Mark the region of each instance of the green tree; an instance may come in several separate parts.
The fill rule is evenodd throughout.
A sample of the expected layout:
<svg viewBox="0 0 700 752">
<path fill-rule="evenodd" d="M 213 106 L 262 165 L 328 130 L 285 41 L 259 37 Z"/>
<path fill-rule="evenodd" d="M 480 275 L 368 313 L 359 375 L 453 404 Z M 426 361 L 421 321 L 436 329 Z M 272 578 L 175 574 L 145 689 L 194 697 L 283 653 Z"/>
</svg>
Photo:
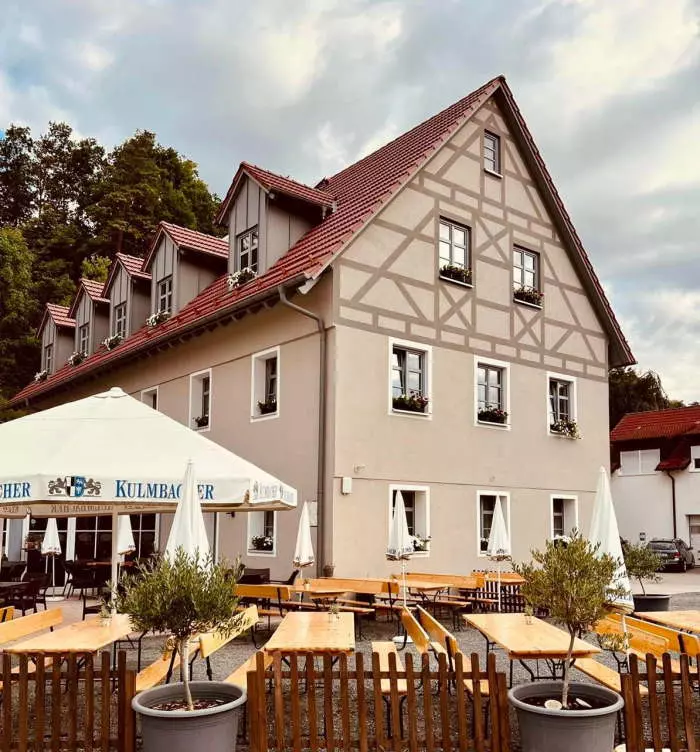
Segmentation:
<svg viewBox="0 0 700 752">
<path fill-rule="evenodd" d="M 10 125 L 0 140 L 0 226 L 18 226 L 29 218 L 32 212 L 34 192 L 32 163 L 33 159 L 33 143 L 30 128 Z"/>
<path fill-rule="evenodd" d="M 93 254 L 83 260 L 81 268 L 81 276 L 93 280 L 100 282 L 106 282 L 109 272 L 111 261 L 108 257 Z"/>
<path fill-rule="evenodd" d="M 672 405 L 663 387 L 659 375 L 652 371 L 641 373 L 630 367 L 612 369 L 609 373 L 609 409 L 610 429 L 614 428 L 620 420 L 626 413 L 665 409 Z M 672 406 L 682 406 L 682 402 L 675 402 Z"/>
</svg>

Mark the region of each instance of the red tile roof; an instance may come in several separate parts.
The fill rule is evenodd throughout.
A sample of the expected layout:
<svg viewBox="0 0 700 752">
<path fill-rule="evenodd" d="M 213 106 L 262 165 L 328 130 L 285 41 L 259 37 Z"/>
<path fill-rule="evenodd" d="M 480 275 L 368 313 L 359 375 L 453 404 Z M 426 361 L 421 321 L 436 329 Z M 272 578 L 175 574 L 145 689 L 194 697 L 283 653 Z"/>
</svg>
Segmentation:
<svg viewBox="0 0 700 752">
<path fill-rule="evenodd" d="M 244 161 L 241 164 L 217 213 L 217 222 L 223 224 L 243 175 L 247 175 L 257 182 L 267 191 L 276 191 L 309 203 L 328 208 L 334 208 L 334 198 L 332 194 L 324 189 L 314 188 L 298 182 L 290 178 L 279 175 Z"/>
<path fill-rule="evenodd" d="M 56 326 L 71 328 L 75 328 L 76 324 L 75 319 L 69 316 L 69 306 L 62 306 L 50 303 L 46 303 L 46 311 L 53 321 Z"/>
<path fill-rule="evenodd" d="M 186 228 L 167 222 L 161 221 L 141 267 L 145 270 L 149 269 L 152 258 L 156 251 L 164 233 L 170 236 L 174 243 L 180 247 L 223 259 L 228 259 L 228 241 L 217 237 Z"/>
<path fill-rule="evenodd" d="M 225 276 L 217 280 L 167 322 L 153 329 L 143 328 L 111 351 L 100 350 L 76 367 L 64 368 L 45 381 L 30 384 L 13 399 L 14 403 L 42 394 L 84 373 L 103 368 L 129 354 L 139 352 L 217 318 L 221 319 L 254 300 L 272 294 L 282 284 L 290 285 L 317 278 L 348 243 L 447 140 L 493 95 L 501 91 L 506 113 L 514 119 L 525 148 L 531 151 L 530 161 L 538 172 L 544 191 L 551 192 L 551 200 L 568 235 L 573 252 L 580 256 L 582 276 L 587 277 L 592 298 L 599 298 L 598 310 L 609 334 L 614 355 L 610 361 L 620 365 L 635 362 L 579 240 L 566 213 L 504 78 L 497 77 L 467 96 L 361 160 L 322 182 L 323 188 L 314 189 L 243 163 L 236 176 L 255 169 L 259 179 L 278 191 L 281 180 L 287 181 L 301 198 L 301 188 L 332 198 L 336 208 L 321 222 L 310 230 L 264 274 L 240 288 L 228 291 Z M 177 242 L 189 248 L 197 241 L 221 245 L 221 255 L 228 252 L 225 241 L 161 222 L 158 234 L 144 263 L 146 269 L 161 232 L 166 232 Z M 235 190 L 235 178 L 229 193 Z"/>
<path fill-rule="evenodd" d="M 691 407 L 673 408 L 664 410 L 633 413 L 624 416 L 611 432 L 611 439 L 613 443 L 618 442 L 651 439 L 666 439 L 694 435 L 700 433 L 700 405 Z"/>
<path fill-rule="evenodd" d="M 103 297 L 105 287 L 104 283 L 84 278 L 80 278 L 78 285 L 78 289 L 69 310 L 69 316 L 74 318 L 77 310 L 80 298 L 83 293 L 87 294 L 92 301 L 101 304 L 109 302 L 107 298 Z"/>
<path fill-rule="evenodd" d="M 140 257 L 137 257 L 121 253 L 116 253 L 116 259 L 120 261 L 128 273 L 133 276 L 151 281 L 151 275 L 143 270 L 144 259 Z"/>
</svg>

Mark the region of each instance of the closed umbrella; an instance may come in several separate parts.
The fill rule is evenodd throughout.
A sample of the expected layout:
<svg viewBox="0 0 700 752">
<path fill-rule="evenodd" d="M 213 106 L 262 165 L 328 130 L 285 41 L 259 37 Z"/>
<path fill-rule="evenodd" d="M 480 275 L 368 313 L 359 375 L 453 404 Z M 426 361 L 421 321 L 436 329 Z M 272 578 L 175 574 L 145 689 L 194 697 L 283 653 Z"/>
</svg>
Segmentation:
<svg viewBox="0 0 700 752">
<path fill-rule="evenodd" d="M 311 533 L 310 518 L 308 506 L 308 502 L 304 502 L 300 518 L 293 561 L 293 566 L 300 569 L 313 565 L 315 562 L 315 558 L 312 541 Z"/>
<path fill-rule="evenodd" d="M 634 606 L 629 579 L 625 565 L 616 516 L 613 503 L 608 475 L 604 466 L 600 469 L 590 529 L 588 538 L 591 543 L 599 546 L 598 552 L 600 556 L 608 554 L 618 561 L 619 565 L 614 576 L 613 587 L 623 587 L 625 594 L 616 598 L 613 605 L 624 613 L 629 613 L 634 610 Z"/>
<path fill-rule="evenodd" d="M 188 461 L 183 484 L 182 495 L 176 510 L 165 550 L 165 556 L 172 562 L 175 558 L 176 551 L 181 547 L 189 557 L 198 557 L 203 560 L 210 554 L 210 548 L 198 493 L 193 461 Z"/>
<path fill-rule="evenodd" d="M 511 558 L 510 542 L 502 509 L 500 498 L 498 496 L 495 503 L 490 533 L 487 548 L 487 556 L 493 561 L 497 561 L 498 585 L 498 610 L 500 613 L 501 607 L 501 561 Z"/>
<path fill-rule="evenodd" d="M 117 535 L 117 553 L 123 556 L 135 551 L 136 547 L 129 515 L 121 515 L 118 520 Z"/>
<path fill-rule="evenodd" d="M 386 558 L 391 561 L 402 561 L 402 576 L 403 604 L 406 608 L 406 588 L 405 563 L 414 551 L 413 541 L 409 532 L 402 493 L 397 490 L 390 526 Z"/>
<path fill-rule="evenodd" d="M 47 520 L 47 525 L 41 545 L 41 553 L 46 556 L 51 557 L 52 573 L 52 595 L 49 600 L 63 600 L 60 596 L 55 596 L 55 557 L 62 553 L 56 518 L 51 518 Z"/>
</svg>

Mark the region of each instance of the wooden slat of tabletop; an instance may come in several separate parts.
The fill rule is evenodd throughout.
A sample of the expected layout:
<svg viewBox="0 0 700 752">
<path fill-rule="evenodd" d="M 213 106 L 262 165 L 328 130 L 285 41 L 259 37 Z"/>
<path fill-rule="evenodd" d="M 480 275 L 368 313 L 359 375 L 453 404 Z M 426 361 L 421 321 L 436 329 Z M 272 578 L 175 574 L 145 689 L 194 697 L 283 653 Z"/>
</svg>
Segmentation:
<svg viewBox="0 0 700 752">
<path fill-rule="evenodd" d="M 310 612 L 300 611 L 287 613 L 274 633 L 263 648 L 268 652 L 277 651 L 301 651 L 338 653 L 354 651 L 355 645 L 353 613 L 340 613 L 334 616 L 324 612 Z"/>
<path fill-rule="evenodd" d="M 5 652 L 35 654 L 80 653 L 89 653 L 94 652 L 124 637 L 133 631 L 128 616 L 123 614 L 115 614 L 107 624 L 101 618 L 96 616 L 54 631 L 41 634 L 8 647 L 4 648 Z"/>
<path fill-rule="evenodd" d="M 689 632 L 700 633 L 700 610 L 674 610 L 676 611 L 654 612 L 635 612 L 634 616 L 677 629 Z"/>
<path fill-rule="evenodd" d="M 413 579 L 405 581 L 408 589 L 412 589 L 423 592 L 446 590 L 450 588 L 450 583 L 438 582 L 424 581 Z M 401 580 L 397 580 L 398 584 L 402 584 Z"/>
<path fill-rule="evenodd" d="M 568 633 L 542 620 L 533 617 L 529 625 L 522 613 L 494 613 L 492 614 L 465 614 L 463 619 L 505 650 L 511 658 L 562 658 L 566 656 L 570 638 Z M 601 652 L 600 648 L 577 638 L 574 643 L 573 657 L 588 657 Z"/>
</svg>

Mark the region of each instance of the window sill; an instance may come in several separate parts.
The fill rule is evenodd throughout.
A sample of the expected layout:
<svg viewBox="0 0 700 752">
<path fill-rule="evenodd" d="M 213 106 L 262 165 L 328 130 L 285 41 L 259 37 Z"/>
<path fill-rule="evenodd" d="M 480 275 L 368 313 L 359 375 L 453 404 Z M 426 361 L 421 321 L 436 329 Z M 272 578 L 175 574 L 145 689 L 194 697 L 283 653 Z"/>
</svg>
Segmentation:
<svg viewBox="0 0 700 752">
<path fill-rule="evenodd" d="M 429 412 L 422 412 L 424 413 L 408 410 L 402 410 L 391 407 L 390 414 L 407 417 L 422 419 L 430 419 L 433 415 Z"/>
<path fill-rule="evenodd" d="M 438 274 L 438 278 L 442 281 L 455 285 L 469 289 L 473 289 L 474 286 L 473 283 L 468 283 L 453 279 L 449 277 L 445 276 L 441 274 Z"/>
<path fill-rule="evenodd" d="M 475 425 L 486 427 L 493 428 L 501 430 L 510 430 L 512 424 L 508 423 L 497 423 L 489 421 L 485 421 L 477 420 Z"/>
<path fill-rule="evenodd" d="M 490 168 L 484 168 L 484 172 L 489 175 L 496 178 L 500 179 L 504 179 L 502 174 L 489 169 Z"/>
<path fill-rule="evenodd" d="M 274 550 L 270 551 L 258 550 L 255 549 L 251 550 L 250 549 L 247 551 L 247 555 L 253 557 L 276 557 L 276 551 Z"/>
<path fill-rule="evenodd" d="M 531 303 L 514 297 L 513 302 L 517 303 L 517 304 L 532 308 L 536 310 L 542 310 L 544 306 Z"/>
<path fill-rule="evenodd" d="M 573 441 L 577 440 L 576 437 L 565 435 L 567 434 L 559 433 L 550 430 L 548 433 L 550 437 L 561 439 L 569 440 Z"/>
<path fill-rule="evenodd" d="M 429 549 L 428 551 L 416 551 L 410 555 L 410 559 L 417 558 L 428 558 L 430 554 L 430 553 Z M 410 581 L 408 584 L 409 584 L 410 587 Z"/>
<path fill-rule="evenodd" d="M 275 419 L 279 417 L 279 409 L 273 413 L 264 414 L 256 415 L 252 415 L 250 419 L 252 423 L 253 422 L 260 422 Z"/>
<path fill-rule="evenodd" d="M 197 427 L 195 426 L 193 430 L 198 433 L 205 433 L 209 431 L 210 431 L 211 427 L 210 425 L 202 427 Z"/>
</svg>

